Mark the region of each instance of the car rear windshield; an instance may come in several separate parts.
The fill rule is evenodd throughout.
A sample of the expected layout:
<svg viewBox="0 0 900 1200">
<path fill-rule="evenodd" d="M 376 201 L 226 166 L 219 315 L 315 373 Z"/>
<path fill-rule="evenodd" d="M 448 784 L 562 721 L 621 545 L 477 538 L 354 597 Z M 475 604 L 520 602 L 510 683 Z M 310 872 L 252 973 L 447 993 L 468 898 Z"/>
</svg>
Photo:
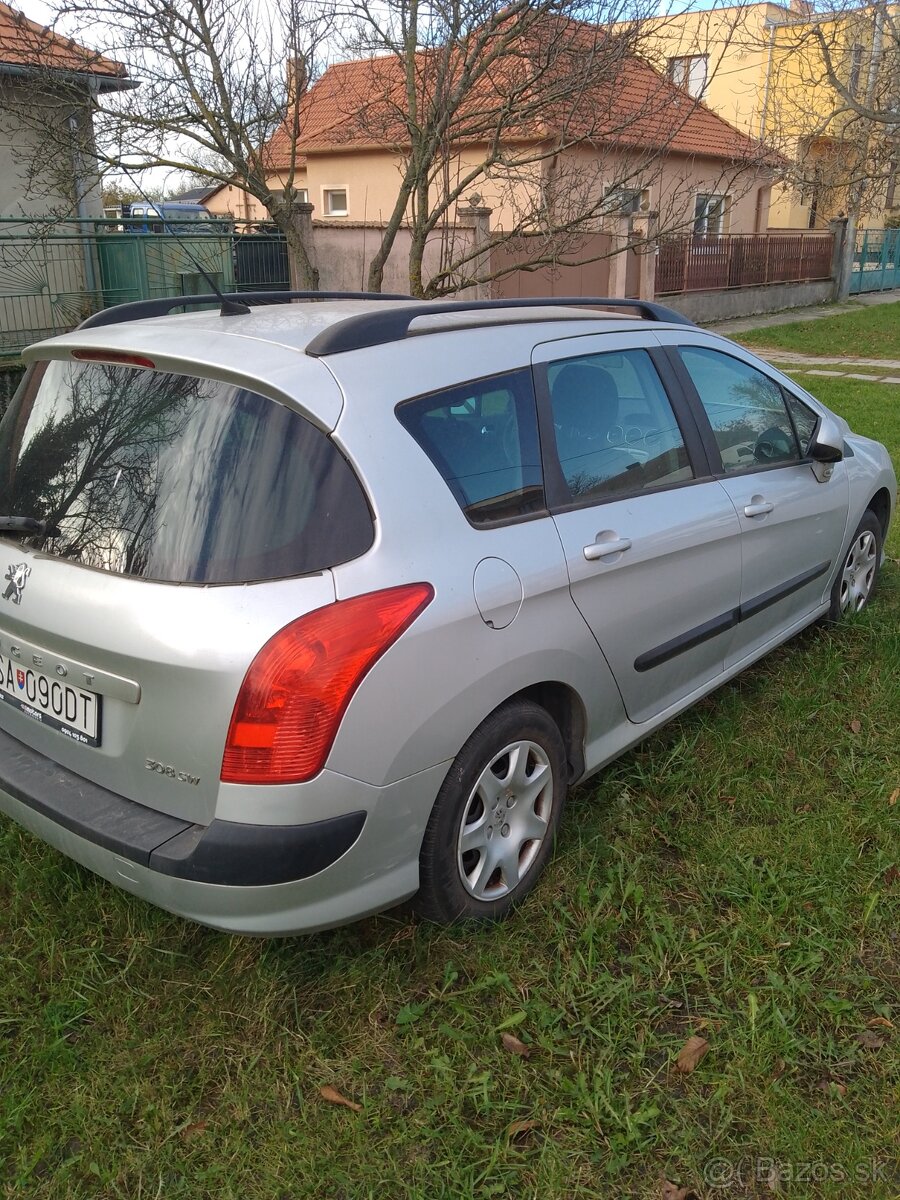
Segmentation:
<svg viewBox="0 0 900 1200">
<path fill-rule="evenodd" d="M 60 531 L 39 543 L 45 551 L 91 567 L 152 580 L 202 584 L 240 583 L 316 572 L 359 556 L 373 543 L 374 527 L 368 504 L 351 467 L 328 437 L 297 413 L 248 389 L 211 379 L 110 364 L 54 361 L 35 365 L 25 377 L 0 426 L 0 514 L 41 519 Z"/>
</svg>

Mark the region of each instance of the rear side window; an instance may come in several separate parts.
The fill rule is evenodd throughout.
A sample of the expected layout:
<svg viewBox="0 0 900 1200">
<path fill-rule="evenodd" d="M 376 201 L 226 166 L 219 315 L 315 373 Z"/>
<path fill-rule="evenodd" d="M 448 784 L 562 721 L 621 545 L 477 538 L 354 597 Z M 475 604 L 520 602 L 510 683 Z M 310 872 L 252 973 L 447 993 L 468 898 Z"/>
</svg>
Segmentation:
<svg viewBox="0 0 900 1200">
<path fill-rule="evenodd" d="M 402 404 L 397 410 L 398 418 L 438 469 L 467 518 L 473 525 L 482 526 L 521 518 L 545 509 L 534 396 L 530 369 L 481 380 Z"/>
<path fill-rule="evenodd" d="M 312 573 L 357 557 L 372 545 L 374 528 L 367 502 L 351 467 L 329 439 L 299 414 L 240 386 L 206 379 L 115 365 L 53 361 L 25 378 L 0 426 L 0 513 L 44 519 L 61 533 L 41 543 L 44 550 L 82 564 L 120 574 L 161 581 L 206 584 L 239 583 Z"/>
</svg>

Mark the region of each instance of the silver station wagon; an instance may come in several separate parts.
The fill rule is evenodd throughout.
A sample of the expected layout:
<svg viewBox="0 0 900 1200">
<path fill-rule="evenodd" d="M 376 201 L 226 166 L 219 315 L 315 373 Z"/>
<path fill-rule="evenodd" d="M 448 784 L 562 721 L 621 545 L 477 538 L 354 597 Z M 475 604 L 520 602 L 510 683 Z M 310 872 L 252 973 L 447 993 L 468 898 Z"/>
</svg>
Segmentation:
<svg viewBox="0 0 900 1200">
<path fill-rule="evenodd" d="M 897 487 L 888 454 L 760 359 L 655 304 L 601 300 L 431 303 L 397 299 L 282 294 L 177 313 L 185 297 L 109 309 L 74 332 L 29 348 L 29 370 L 0 427 L 0 808 L 21 825 L 112 882 L 168 910 L 217 928 L 272 936 L 333 926 L 410 899 L 432 921 L 501 917 L 532 888 L 549 858 L 568 789 L 812 621 L 863 608 L 873 592 Z"/>
</svg>

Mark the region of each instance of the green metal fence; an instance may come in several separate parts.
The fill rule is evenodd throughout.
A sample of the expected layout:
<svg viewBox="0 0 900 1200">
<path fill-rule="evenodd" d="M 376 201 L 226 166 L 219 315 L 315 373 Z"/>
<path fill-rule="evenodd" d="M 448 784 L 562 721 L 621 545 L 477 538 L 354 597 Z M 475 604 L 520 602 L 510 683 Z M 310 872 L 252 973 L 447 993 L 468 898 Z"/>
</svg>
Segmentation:
<svg viewBox="0 0 900 1200">
<path fill-rule="evenodd" d="M 858 233 L 850 286 L 851 293 L 882 291 L 900 287 L 900 229 L 883 229 L 879 230 L 865 230 Z"/>
<path fill-rule="evenodd" d="M 285 243 L 277 231 L 256 225 L 237 225 L 231 221 L 196 223 L 188 231 L 173 233 L 138 233 L 124 221 L 30 221 L 0 217 L 0 359 L 15 357 L 30 343 L 71 329 L 87 316 L 113 304 L 161 296 L 199 294 L 210 290 L 204 271 L 222 291 L 289 287 Z"/>
</svg>

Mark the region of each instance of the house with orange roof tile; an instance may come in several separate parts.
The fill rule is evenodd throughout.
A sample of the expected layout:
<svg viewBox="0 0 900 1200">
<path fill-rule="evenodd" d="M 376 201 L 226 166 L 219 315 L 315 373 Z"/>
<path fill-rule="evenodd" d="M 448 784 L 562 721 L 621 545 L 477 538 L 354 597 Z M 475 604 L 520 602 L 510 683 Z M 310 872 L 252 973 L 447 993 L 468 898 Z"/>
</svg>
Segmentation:
<svg viewBox="0 0 900 1200">
<path fill-rule="evenodd" d="M 757 232 L 766 230 L 770 194 L 780 161 L 756 142 L 638 58 L 629 55 L 622 63 L 616 78 L 590 88 L 563 111 L 542 113 L 540 118 L 504 128 L 512 159 L 533 160 L 531 170 L 485 172 L 460 201 L 461 214 L 469 202 L 492 209 L 491 230 L 526 229 L 550 205 L 577 202 L 593 208 L 599 225 L 604 211 L 635 213 L 648 210 L 658 211 L 661 228 L 702 233 Z M 268 143 L 273 185 L 281 180 L 297 150 L 301 155 L 295 185 L 313 205 L 316 220 L 337 225 L 384 224 L 394 209 L 409 143 L 403 120 L 406 82 L 400 60 L 389 56 L 336 63 L 311 87 L 303 101 L 298 145 L 294 147 L 285 126 Z M 467 176 L 484 156 L 485 146 L 467 130 L 465 105 L 444 168 L 445 186 Z M 220 186 L 202 201 L 210 211 L 248 220 L 265 220 L 265 209 L 235 183 Z M 427 53 L 422 51 L 420 78 L 427 81 Z M 469 108 L 476 109 L 486 98 L 474 95 Z"/>
<path fill-rule="evenodd" d="M 94 93 L 135 87 L 124 66 L 40 26 L 0 0 L 0 217 L 102 216 L 96 168 L 84 153 L 83 146 L 91 142 L 91 97 Z M 71 152 L 63 155 L 59 149 L 68 139 L 48 130 L 72 122 Z"/>
</svg>

